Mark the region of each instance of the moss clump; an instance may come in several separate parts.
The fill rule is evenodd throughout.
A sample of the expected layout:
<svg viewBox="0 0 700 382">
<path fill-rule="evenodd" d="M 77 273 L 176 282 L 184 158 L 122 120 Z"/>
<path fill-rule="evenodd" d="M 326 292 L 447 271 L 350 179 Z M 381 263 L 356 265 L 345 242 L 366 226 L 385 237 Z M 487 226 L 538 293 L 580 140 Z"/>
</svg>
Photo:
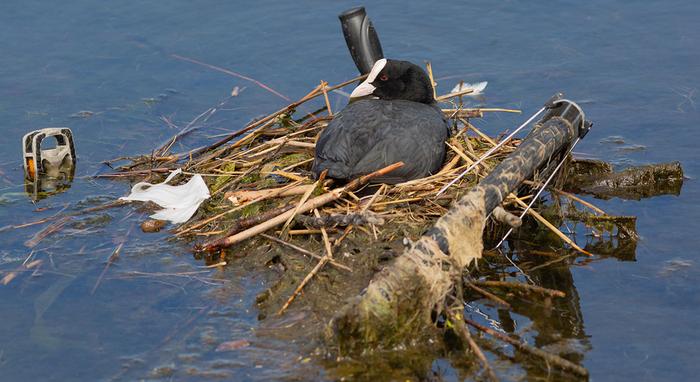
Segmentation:
<svg viewBox="0 0 700 382">
<path fill-rule="evenodd" d="M 286 167 L 303 161 L 311 158 L 311 156 L 306 153 L 295 153 L 284 156 L 274 162 L 280 167 Z"/>
<path fill-rule="evenodd" d="M 226 175 L 217 177 L 214 182 L 211 186 L 211 191 L 217 191 L 231 180 L 232 176 L 230 175 Z M 230 173 L 235 171 L 235 163 L 228 163 L 220 169 L 225 173 Z"/>
</svg>

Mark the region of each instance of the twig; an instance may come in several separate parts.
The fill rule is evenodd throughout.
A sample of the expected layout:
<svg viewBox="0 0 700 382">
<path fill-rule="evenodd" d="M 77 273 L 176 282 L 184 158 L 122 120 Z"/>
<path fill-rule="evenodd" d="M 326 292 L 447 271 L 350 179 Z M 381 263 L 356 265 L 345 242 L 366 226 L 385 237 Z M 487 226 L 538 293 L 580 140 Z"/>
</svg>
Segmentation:
<svg viewBox="0 0 700 382">
<path fill-rule="evenodd" d="M 509 309 L 511 308 L 511 305 L 507 302 L 499 297 L 483 289 L 476 285 L 472 282 L 467 282 L 466 285 L 467 286 L 485 297 L 503 306 L 504 308 Z"/>
<path fill-rule="evenodd" d="M 589 208 L 595 212 L 600 215 L 608 215 L 603 210 L 597 207 L 591 203 L 586 201 L 575 195 L 555 188 L 551 189 L 556 193 L 566 197 L 579 203 Z"/>
<path fill-rule="evenodd" d="M 304 286 L 312 279 L 314 275 L 318 273 L 328 261 L 332 260 L 332 251 L 328 236 L 324 228 L 321 228 L 323 238 L 326 251 L 326 255 L 321 259 L 308 275 L 304 278 L 300 284 L 278 312 L 277 311 L 277 315 L 282 315 L 284 312 L 294 300 L 296 296 L 300 293 Z M 320 217 L 318 210 L 314 210 L 315 217 Z"/>
<path fill-rule="evenodd" d="M 93 295 L 101 283 L 102 280 L 111 264 L 112 264 L 119 258 L 121 250 L 126 242 L 127 238 L 131 233 L 135 225 L 133 222 L 129 229 L 126 233 L 121 239 L 121 241 L 109 257 L 106 264 L 96 282 L 92 290 L 91 291 L 91 295 Z"/>
<path fill-rule="evenodd" d="M 298 210 L 299 213 L 306 212 L 324 205 L 332 201 L 339 199 L 345 192 L 354 190 L 367 183 L 374 178 L 381 176 L 403 166 L 403 162 L 399 162 L 369 174 L 356 179 L 349 183 L 344 187 L 335 189 L 327 193 L 314 198 L 303 204 Z M 216 241 L 216 247 L 227 247 L 264 232 L 280 224 L 282 224 L 292 215 L 294 211 L 287 211 L 279 215 L 258 225 L 236 234 Z M 215 248 L 210 245 L 205 247 L 208 251 Z"/>
<path fill-rule="evenodd" d="M 37 245 L 44 239 L 50 235 L 57 232 L 63 228 L 72 218 L 72 216 L 64 216 L 58 220 L 48 226 L 35 234 L 31 239 L 25 241 L 24 245 L 29 248 L 33 248 Z"/>
<path fill-rule="evenodd" d="M 590 252 L 586 251 L 580 247 L 572 240 L 563 233 L 557 228 L 538 213 L 532 209 L 528 209 L 527 212 L 537 220 L 540 222 L 573 248 L 582 253 L 588 256 L 594 256 Z M 527 208 L 527 204 L 518 198 L 513 199 L 520 205 L 524 208 Z"/>
<path fill-rule="evenodd" d="M 101 283 L 102 280 L 111 264 L 115 262 L 119 257 L 120 252 L 125 242 L 121 242 L 115 249 L 109 257 L 106 264 L 92 289 L 90 294 L 93 295 Z"/>
<path fill-rule="evenodd" d="M 307 189 L 307 191 L 303 194 L 298 203 L 296 207 L 283 226 L 281 230 L 283 236 L 296 215 L 299 214 L 301 208 L 307 201 L 313 192 L 320 184 L 320 179 L 312 187 Z"/>
<path fill-rule="evenodd" d="M 437 96 L 436 99 L 439 102 L 441 102 L 451 98 L 458 97 L 472 93 L 473 93 L 474 89 L 467 89 L 456 92 L 445 94 L 446 95 Z"/>
<path fill-rule="evenodd" d="M 322 94 L 318 86 L 314 90 L 297 101 L 259 120 L 250 123 L 244 128 L 233 133 L 209 146 L 192 153 L 192 157 L 196 157 L 207 151 L 213 150 L 228 142 L 236 137 L 253 129 L 263 124 L 271 121 L 278 116 L 294 109 L 303 103 L 317 97 Z M 327 91 L 334 90 L 348 85 L 354 83 L 359 80 L 364 79 L 367 75 L 363 75 L 328 88 Z M 314 123 L 323 120 L 331 119 L 329 117 L 320 117 L 306 123 Z"/>
<path fill-rule="evenodd" d="M 291 100 L 286 96 L 259 81 L 228 69 L 227 69 L 210 64 L 188 57 L 183 56 L 176 54 L 171 54 L 170 56 L 176 59 L 192 63 L 220 72 L 251 82 L 268 91 L 287 101 Z"/>
<path fill-rule="evenodd" d="M 479 330 L 510 344 L 521 350 L 544 359 L 549 364 L 551 364 L 572 372 L 578 375 L 586 377 L 588 376 L 588 370 L 561 357 L 544 351 L 526 344 L 473 321 L 464 317 L 465 322 Z"/>
<path fill-rule="evenodd" d="M 324 81 L 321 81 L 321 86 L 323 93 L 327 111 L 329 116 L 333 117 L 333 114 L 331 106 L 328 95 L 327 89 L 328 83 Z"/>
<path fill-rule="evenodd" d="M 264 233 L 259 235 L 267 239 L 288 247 L 297 251 L 301 253 L 317 259 L 322 259 L 323 257 L 305 249 L 288 242 L 275 237 Z M 333 260 L 329 262 L 333 266 L 347 271 L 352 272 L 352 269 Z"/>
<path fill-rule="evenodd" d="M 139 175 L 149 175 L 153 173 L 166 173 L 170 172 L 174 170 L 174 168 L 168 167 L 163 167 L 159 168 L 150 169 L 142 170 L 136 170 L 117 173 L 100 174 L 94 175 L 94 178 L 118 178 L 131 177 Z"/>
<path fill-rule="evenodd" d="M 249 206 L 253 204 L 276 196 L 281 193 L 298 185 L 299 182 L 295 182 L 285 187 L 280 188 L 268 194 L 260 196 L 244 204 L 240 205 L 204 220 L 185 229 L 179 230 L 176 234 L 176 236 L 180 236 L 190 231 L 201 227 L 226 215 L 242 209 Z"/>
<path fill-rule="evenodd" d="M 474 281 L 473 284 L 480 286 L 489 287 L 504 288 L 525 290 L 529 292 L 534 292 L 545 295 L 551 297 L 560 297 L 562 298 L 567 297 L 565 293 L 561 291 L 523 283 L 500 281 L 492 281 Z"/>
<path fill-rule="evenodd" d="M 457 313 L 452 309 L 447 309 L 448 316 L 452 324 L 452 328 L 459 337 L 466 341 L 472 351 L 479 360 L 489 380 L 493 381 L 497 381 L 499 380 L 490 365 L 483 352 L 473 339 L 469 330 L 465 324 L 465 320 L 461 312 Z"/>
</svg>

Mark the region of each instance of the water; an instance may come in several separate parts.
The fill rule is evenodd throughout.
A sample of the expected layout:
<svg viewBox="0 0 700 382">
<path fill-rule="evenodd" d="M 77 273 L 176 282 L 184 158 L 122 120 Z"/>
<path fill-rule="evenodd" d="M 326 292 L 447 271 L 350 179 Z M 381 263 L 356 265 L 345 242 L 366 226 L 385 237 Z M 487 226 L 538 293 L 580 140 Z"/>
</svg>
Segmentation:
<svg viewBox="0 0 700 382">
<path fill-rule="evenodd" d="M 681 160 L 688 178 L 680 196 L 664 196 L 638 202 L 614 200 L 595 202 L 611 214 L 636 215 L 641 238 L 634 263 L 605 259 L 569 270 L 577 292 L 586 346 L 582 361 L 594 380 L 690 380 L 697 374 L 699 298 L 695 288 L 700 274 L 695 254 L 700 243 L 694 223 L 698 218 L 697 156 L 700 74 L 699 28 L 700 5 L 692 1 L 604 1 L 547 3 L 479 1 L 443 4 L 390 2 L 366 3 L 388 57 L 432 62 L 443 94 L 459 81 L 489 81 L 487 104 L 491 106 L 516 107 L 533 113 L 546 98 L 561 90 L 580 102 L 596 126 L 576 151 L 622 165 Z M 178 149 L 194 147 L 288 103 L 283 99 L 243 80 L 174 58 L 173 53 L 228 68 L 259 80 L 292 99 L 302 97 L 322 79 L 336 84 L 357 74 L 342 40 L 336 15 L 356 2 L 172 2 L 106 3 L 80 0 L 71 2 L 3 2 L 0 6 L 0 107 L 3 137 L 0 141 L 0 226 L 29 222 L 52 215 L 67 205 L 69 211 L 128 193 L 127 182 L 94 180 L 88 176 L 109 170 L 100 162 L 119 156 L 148 152 L 176 131 L 161 120 L 164 115 L 180 126 L 227 97 L 235 85 L 245 89 L 201 130 L 191 135 Z M 5 274 L 20 267 L 29 254 L 42 262 L 37 273 L 21 272 L 7 285 L 0 288 L 0 371 L 3 380 L 96 380 L 153 378 L 198 379 L 206 377 L 236 379 L 321 378 L 324 368 L 302 360 L 308 355 L 292 341 L 257 338 L 252 330 L 284 323 L 259 323 L 253 297 L 274 279 L 273 273 L 235 263 L 218 270 L 199 268 L 205 264 L 191 255 L 189 243 L 168 240 L 168 233 L 144 234 L 137 227 L 146 214 L 129 207 L 100 213 L 96 221 L 74 221 L 30 250 L 24 243 L 47 225 L 0 231 L 0 270 Z M 33 203 L 24 193 L 19 140 L 26 131 L 49 126 L 70 126 L 74 131 L 79 158 L 75 182 L 68 191 Z M 492 134 L 514 127 L 521 117 L 497 115 L 477 122 Z M 233 352 L 214 352 L 218 343 L 243 339 L 251 344 Z M 443 370 L 446 380 L 460 375 L 446 361 L 436 360 L 432 368 Z M 644 146 L 640 151 L 601 141 L 610 136 L 622 136 L 627 144 Z M 107 259 L 123 241 L 118 260 L 106 268 Z M 342 106 L 343 96 L 332 95 L 333 105 Z"/>
</svg>

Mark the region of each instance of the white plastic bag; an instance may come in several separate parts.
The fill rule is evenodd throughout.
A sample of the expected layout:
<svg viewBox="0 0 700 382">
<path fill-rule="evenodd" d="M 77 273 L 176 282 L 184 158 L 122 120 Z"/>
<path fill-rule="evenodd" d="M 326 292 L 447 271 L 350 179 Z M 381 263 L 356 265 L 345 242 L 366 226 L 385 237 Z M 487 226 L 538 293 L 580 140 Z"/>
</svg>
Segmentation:
<svg viewBox="0 0 700 382">
<path fill-rule="evenodd" d="M 182 169 L 177 169 L 170 174 L 163 183 L 153 184 L 143 182 L 139 182 L 133 186 L 131 192 L 128 196 L 120 198 L 120 200 L 135 201 L 151 201 L 164 208 L 149 217 L 159 220 L 165 220 L 175 223 L 183 223 L 190 219 L 202 202 L 210 197 L 210 193 L 201 175 L 196 174 L 185 184 L 177 186 L 172 186 L 167 184 L 173 177 L 181 173 Z"/>
</svg>

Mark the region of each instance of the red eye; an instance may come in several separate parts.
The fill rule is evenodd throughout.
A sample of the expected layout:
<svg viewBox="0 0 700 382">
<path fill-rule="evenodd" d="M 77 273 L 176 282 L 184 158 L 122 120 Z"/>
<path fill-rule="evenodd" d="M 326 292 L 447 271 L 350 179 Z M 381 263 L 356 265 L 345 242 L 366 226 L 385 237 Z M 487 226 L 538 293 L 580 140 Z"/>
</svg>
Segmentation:
<svg viewBox="0 0 700 382">
<path fill-rule="evenodd" d="M 386 81 L 388 80 L 388 76 L 385 74 L 381 74 L 379 78 L 382 81 Z"/>
</svg>

